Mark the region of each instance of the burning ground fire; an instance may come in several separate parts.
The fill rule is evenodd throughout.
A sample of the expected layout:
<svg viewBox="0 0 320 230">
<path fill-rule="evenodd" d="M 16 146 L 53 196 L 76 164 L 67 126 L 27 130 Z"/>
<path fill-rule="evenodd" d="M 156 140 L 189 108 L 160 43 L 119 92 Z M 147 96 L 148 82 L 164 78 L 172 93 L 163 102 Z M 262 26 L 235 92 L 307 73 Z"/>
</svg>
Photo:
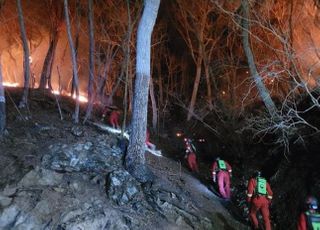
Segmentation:
<svg viewBox="0 0 320 230">
<path fill-rule="evenodd" d="M 76 99 L 76 94 L 72 95 L 70 94 L 72 93 L 61 92 L 61 93 L 57 90 L 52 90 L 52 93 L 56 95 L 61 95 L 70 97 L 72 96 L 73 99 Z M 17 87 L 20 85 L 17 83 L 7 82 L 3 82 L 3 86 L 8 87 Z M 80 93 L 78 101 L 82 103 L 86 103 L 88 102 L 88 98 L 82 94 Z"/>
<path fill-rule="evenodd" d="M 17 83 L 3 82 L 3 86 L 8 87 L 18 87 L 18 83 Z"/>
<path fill-rule="evenodd" d="M 61 93 L 57 90 L 52 90 L 52 93 L 56 95 L 60 95 L 67 96 L 71 97 L 71 93 Z M 88 98 L 85 96 L 81 94 L 79 94 L 79 102 L 87 103 L 88 102 Z M 72 96 L 73 99 L 76 99 L 76 95 L 74 93 Z"/>
</svg>

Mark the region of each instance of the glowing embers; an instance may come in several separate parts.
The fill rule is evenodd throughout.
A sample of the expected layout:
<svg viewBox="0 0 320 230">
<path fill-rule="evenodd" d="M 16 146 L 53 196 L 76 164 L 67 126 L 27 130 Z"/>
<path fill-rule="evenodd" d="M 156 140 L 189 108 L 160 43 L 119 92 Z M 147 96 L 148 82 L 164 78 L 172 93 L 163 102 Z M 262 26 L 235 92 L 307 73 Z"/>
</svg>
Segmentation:
<svg viewBox="0 0 320 230">
<path fill-rule="evenodd" d="M 88 101 L 87 97 L 80 94 L 79 95 L 79 100 L 78 98 L 79 102 L 87 103 Z M 76 99 L 76 96 L 75 94 L 71 97 L 75 99 Z M 71 96 L 71 94 L 70 94 L 67 96 Z"/>
<path fill-rule="evenodd" d="M 4 82 L 3 81 L 3 86 L 8 87 L 17 87 L 20 85 L 18 83 Z"/>
</svg>

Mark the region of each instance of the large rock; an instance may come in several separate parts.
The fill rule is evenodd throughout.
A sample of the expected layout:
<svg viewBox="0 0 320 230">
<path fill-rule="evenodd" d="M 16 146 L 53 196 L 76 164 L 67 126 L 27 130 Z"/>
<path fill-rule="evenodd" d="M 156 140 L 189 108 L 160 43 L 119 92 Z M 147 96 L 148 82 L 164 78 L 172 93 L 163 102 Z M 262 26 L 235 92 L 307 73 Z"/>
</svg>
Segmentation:
<svg viewBox="0 0 320 230">
<path fill-rule="evenodd" d="M 76 172 L 93 172 L 100 173 L 109 172 L 118 168 L 122 164 L 123 152 L 116 145 L 110 145 L 102 139 L 98 139 L 95 143 L 91 142 L 79 143 L 75 143 L 70 145 L 62 144 L 57 144 L 49 146 L 49 153 L 44 156 L 42 160 L 42 164 L 46 167 L 55 170 L 59 171 Z"/>
<path fill-rule="evenodd" d="M 24 176 L 20 182 L 18 184 L 21 186 L 25 187 L 38 185 L 45 186 L 54 186 L 60 184 L 62 181 L 63 175 L 54 171 L 41 168 L 37 167 L 36 169 L 32 170 Z"/>
<path fill-rule="evenodd" d="M 116 170 L 108 174 L 107 178 L 106 187 L 109 198 L 115 202 L 120 205 L 126 204 L 134 200 L 136 201 L 135 197 L 136 198 L 143 195 L 140 184 L 126 171 L 124 170 Z"/>
<path fill-rule="evenodd" d="M 86 210 L 78 210 L 70 212 L 62 219 L 62 223 L 58 226 L 60 229 L 71 230 L 82 230 L 93 229 L 91 230 L 100 229 L 107 229 L 124 230 L 128 230 L 130 229 L 125 222 L 125 220 L 119 214 L 115 212 L 110 210 L 106 211 L 107 210 L 92 208 L 92 207 Z"/>
</svg>

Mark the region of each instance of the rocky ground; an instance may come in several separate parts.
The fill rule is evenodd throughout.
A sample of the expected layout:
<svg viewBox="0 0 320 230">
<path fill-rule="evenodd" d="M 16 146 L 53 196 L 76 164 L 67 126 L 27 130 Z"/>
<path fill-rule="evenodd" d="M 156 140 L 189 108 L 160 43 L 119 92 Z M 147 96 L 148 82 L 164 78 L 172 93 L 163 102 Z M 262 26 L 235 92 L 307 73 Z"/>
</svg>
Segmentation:
<svg viewBox="0 0 320 230">
<path fill-rule="evenodd" d="M 8 102 L 8 134 L 0 143 L 0 229 L 105 229 L 248 229 L 247 225 L 240 223 L 242 219 L 235 214 L 232 203 L 226 203 L 209 190 L 207 185 L 188 172 L 180 163 L 164 156 L 159 157 L 146 153 L 148 165 L 157 177 L 153 183 L 143 184 L 138 183 L 123 167 L 124 152 L 118 147 L 119 137 L 102 131 L 91 125 L 75 125 L 71 122 L 70 109 L 63 109 L 62 114 L 65 120 L 61 120 L 54 98 L 39 100 L 32 100 L 28 112 L 21 112 L 14 106 L 12 102 Z"/>
</svg>

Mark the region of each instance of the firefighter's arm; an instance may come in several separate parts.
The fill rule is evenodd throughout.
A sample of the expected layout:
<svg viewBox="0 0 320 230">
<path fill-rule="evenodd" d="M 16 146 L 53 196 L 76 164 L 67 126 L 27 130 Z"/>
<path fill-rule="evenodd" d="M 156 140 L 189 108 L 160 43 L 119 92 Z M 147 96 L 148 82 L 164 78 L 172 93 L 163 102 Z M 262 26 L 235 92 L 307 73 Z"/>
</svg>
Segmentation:
<svg viewBox="0 0 320 230">
<path fill-rule="evenodd" d="M 214 182 L 216 182 L 216 172 L 217 164 L 215 161 L 212 166 L 212 177 Z"/>
<path fill-rule="evenodd" d="M 268 182 L 266 186 L 266 187 L 268 195 L 267 196 L 268 200 L 270 200 L 271 201 L 273 197 L 273 193 L 269 184 Z"/>
<path fill-rule="evenodd" d="M 252 177 L 249 181 L 248 185 L 247 194 L 247 202 L 251 202 L 251 201 L 253 194 L 255 186 L 255 181 Z"/>
<path fill-rule="evenodd" d="M 306 218 L 304 213 L 301 213 L 299 217 L 298 223 L 297 230 L 307 230 Z"/>
<path fill-rule="evenodd" d="M 227 166 L 227 170 L 230 176 L 231 178 L 232 176 L 232 169 L 229 163 L 227 162 L 226 161 Z"/>
</svg>

